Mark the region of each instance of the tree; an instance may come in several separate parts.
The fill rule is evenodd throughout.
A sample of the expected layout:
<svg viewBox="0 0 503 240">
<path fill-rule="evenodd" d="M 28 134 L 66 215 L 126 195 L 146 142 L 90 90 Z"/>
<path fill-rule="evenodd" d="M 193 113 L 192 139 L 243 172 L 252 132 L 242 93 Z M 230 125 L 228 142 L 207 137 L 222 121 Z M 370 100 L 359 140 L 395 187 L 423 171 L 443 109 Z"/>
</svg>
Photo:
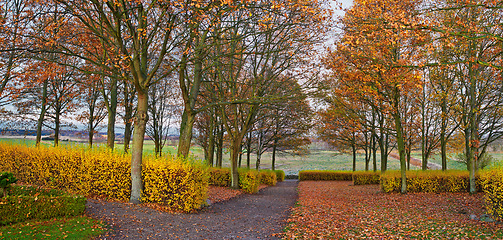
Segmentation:
<svg viewBox="0 0 503 240">
<path fill-rule="evenodd" d="M 421 73 L 405 66 L 409 66 L 423 59 L 418 50 L 418 44 L 426 40 L 426 36 L 415 30 L 410 30 L 402 26 L 415 25 L 416 22 L 421 22 L 421 18 L 415 13 L 421 1 L 355 1 L 353 8 L 347 11 L 342 21 L 344 33 L 343 37 L 337 42 L 336 49 L 329 58 L 329 68 L 340 72 L 337 80 L 341 82 L 342 90 L 346 95 L 354 95 L 364 100 L 368 94 L 378 103 L 378 111 L 384 115 L 388 115 L 392 120 L 395 136 L 400 157 L 402 181 L 401 192 L 406 193 L 406 149 L 404 139 L 403 117 L 401 107 L 405 96 L 411 96 L 413 92 L 421 88 Z"/>
<path fill-rule="evenodd" d="M 154 140 L 155 148 L 155 153 L 158 157 L 162 155 L 162 150 L 167 141 L 170 130 L 176 122 L 181 110 L 178 88 L 174 79 L 168 77 L 156 83 L 150 91 L 150 95 L 149 112 L 151 117 L 148 123 L 147 130 L 147 134 Z"/>
<path fill-rule="evenodd" d="M 59 52 L 68 55 L 75 55 L 91 63 L 106 69 L 111 73 L 126 79 L 135 86 L 137 101 L 136 113 L 134 125 L 131 171 L 132 186 L 130 202 L 139 203 L 143 186 L 141 178 L 142 152 L 147 119 L 149 87 L 155 82 L 158 71 L 166 58 L 166 53 L 175 47 L 175 27 L 178 20 L 177 15 L 184 11 L 174 2 L 155 1 L 151 2 L 137 1 L 101 1 L 97 0 L 89 1 L 77 1 L 55 0 L 64 9 L 70 21 L 77 22 L 84 30 L 88 34 L 92 35 L 108 48 L 112 49 L 119 63 L 120 72 L 115 68 L 111 68 L 106 64 L 108 59 L 92 59 L 82 53 L 81 48 L 72 48 L 72 46 L 61 46 L 64 50 Z"/>
</svg>

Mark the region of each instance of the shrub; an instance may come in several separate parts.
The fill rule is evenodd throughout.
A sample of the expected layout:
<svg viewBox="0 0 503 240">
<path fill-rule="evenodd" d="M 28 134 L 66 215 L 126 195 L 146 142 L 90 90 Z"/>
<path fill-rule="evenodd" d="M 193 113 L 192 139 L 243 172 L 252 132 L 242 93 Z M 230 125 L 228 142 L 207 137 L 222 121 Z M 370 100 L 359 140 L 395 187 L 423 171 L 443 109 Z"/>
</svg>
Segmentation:
<svg viewBox="0 0 503 240">
<path fill-rule="evenodd" d="M 229 168 L 210 168 L 210 170 L 209 185 L 218 186 L 223 186 L 227 187 L 231 185 L 230 170 Z"/>
<path fill-rule="evenodd" d="M 281 182 L 284 181 L 285 177 L 285 172 L 282 170 L 275 170 L 275 172 L 277 176 L 277 182 Z"/>
<path fill-rule="evenodd" d="M 130 162 L 131 156 L 109 150 L 104 148 L 90 149 L 82 147 L 70 146 L 56 148 L 52 147 L 44 147 L 32 148 L 25 146 L 0 143 L 0 171 L 9 171 L 15 173 L 18 178 L 24 182 L 68 191 L 88 196 L 100 196 L 123 201 L 129 200 L 131 187 L 130 168 Z M 197 208 L 205 201 L 207 184 L 207 169 L 192 163 L 188 160 L 173 159 L 170 155 L 162 158 L 145 157 L 143 162 L 142 171 L 145 187 L 143 201 L 166 204 L 174 210 L 189 211 L 193 208 Z M 156 173 L 163 177 L 155 177 Z"/>
<path fill-rule="evenodd" d="M 358 172 L 353 172 L 353 184 L 356 185 L 365 185 L 376 184 L 380 184 L 380 172 L 362 171 L 356 171 Z"/>
<path fill-rule="evenodd" d="M 308 180 L 321 181 L 351 181 L 352 179 L 352 172 L 350 171 L 342 171 L 320 170 L 305 170 L 299 172 L 299 180 L 302 181 Z"/>
<path fill-rule="evenodd" d="M 47 190 L 37 189 L 33 187 L 19 186 L 13 187 L 12 195 L 0 199 L 0 225 L 2 225 L 24 221 L 30 219 L 45 219 L 63 216 L 74 216 L 81 215 L 85 209 L 86 199 L 81 196 L 70 196 L 60 191 L 52 190 Z"/>
<path fill-rule="evenodd" d="M 456 171 L 452 170 L 448 171 L 435 170 L 423 171 L 420 170 L 416 171 L 407 171 L 407 192 L 464 192 L 468 191 L 469 183 L 469 176 L 467 171 Z M 381 189 L 385 192 L 400 192 L 401 184 L 401 175 L 400 171 L 387 171 L 381 175 Z"/>
<path fill-rule="evenodd" d="M 249 193 L 256 193 L 260 184 L 260 177 L 258 171 L 250 169 L 238 169 L 239 175 L 239 186 L 244 192 Z"/>
<path fill-rule="evenodd" d="M 277 176 L 275 172 L 276 171 L 268 170 L 261 170 L 259 173 L 260 182 L 261 184 L 265 184 L 271 186 L 275 186 L 277 182 Z"/>
<path fill-rule="evenodd" d="M 499 220 L 503 220 L 503 169 L 493 169 L 495 170 L 485 171 L 481 172 L 479 177 L 480 179 L 480 184 L 482 189 L 485 194 L 484 196 L 487 213 L 491 215 L 495 218 Z"/>
<path fill-rule="evenodd" d="M 17 180 L 13 175 L 12 173 L 8 172 L 0 172 L 0 197 L 3 197 L 7 195 L 7 190 L 12 186 L 10 185 L 17 182 Z"/>
<path fill-rule="evenodd" d="M 142 202 L 159 203 L 168 206 L 172 209 L 187 212 L 200 208 L 201 204 L 207 199 L 208 181 L 209 175 L 208 168 L 201 164 L 197 164 L 169 159 L 160 159 L 152 157 L 146 159 L 145 163 L 142 169 L 142 174 L 144 181 L 144 189 L 142 198 Z"/>
</svg>

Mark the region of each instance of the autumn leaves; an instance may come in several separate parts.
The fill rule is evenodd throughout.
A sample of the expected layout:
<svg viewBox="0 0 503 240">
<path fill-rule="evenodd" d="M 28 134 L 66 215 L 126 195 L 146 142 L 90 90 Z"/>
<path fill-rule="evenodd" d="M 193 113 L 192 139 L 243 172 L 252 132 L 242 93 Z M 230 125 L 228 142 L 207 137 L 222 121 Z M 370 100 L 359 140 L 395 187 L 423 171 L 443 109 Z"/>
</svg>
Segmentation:
<svg viewBox="0 0 503 240">
<path fill-rule="evenodd" d="M 502 4 L 492 1 L 395 1 L 377 0 L 373 1 L 356 1 L 340 20 L 341 34 L 325 61 L 332 74 L 327 82 L 330 89 L 326 98 L 329 108 L 321 113 L 324 125 L 320 129 L 321 136 L 332 141 L 334 145 L 345 145 L 354 149 L 361 148 L 369 152 L 380 150 L 382 171 L 386 170 L 386 155 L 390 150 L 387 146 L 395 146 L 399 153 L 402 172 L 402 192 L 405 192 L 405 172 L 412 149 L 422 148 L 424 164 L 433 150 L 441 147 L 442 155 L 446 154 L 446 145 L 453 136 L 463 136 L 467 142 L 463 150 L 473 162 L 486 151 L 487 143 L 500 137 L 501 124 L 494 124 L 502 119 L 503 115 L 494 112 L 502 106 L 502 92 L 501 61 L 502 44 L 501 14 Z M 468 166 L 472 171 L 472 184 L 475 168 Z M 371 157 L 366 154 L 367 164 Z M 376 157 L 374 153 L 374 170 Z"/>
</svg>

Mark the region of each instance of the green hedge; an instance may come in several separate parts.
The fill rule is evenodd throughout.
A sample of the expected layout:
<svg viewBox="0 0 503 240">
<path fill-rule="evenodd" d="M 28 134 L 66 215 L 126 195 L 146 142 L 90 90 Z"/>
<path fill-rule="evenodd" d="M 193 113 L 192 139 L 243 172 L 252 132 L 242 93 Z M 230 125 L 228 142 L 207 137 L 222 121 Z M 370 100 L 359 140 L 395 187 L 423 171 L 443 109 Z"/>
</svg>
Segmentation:
<svg viewBox="0 0 503 240">
<path fill-rule="evenodd" d="M 304 170 L 299 172 L 299 180 L 302 181 L 310 180 L 319 181 L 351 181 L 352 179 L 352 172 L 350 171 L 342 171 L 320 170 Z"/>
<path fill-rule="evenodd" d="M 415 171 L 407 171 L 406 175 L 407 179 L 407 192 L 467 192 L 469 187 L 469 178 L 468 171 L 448 170 L 450 171 L 432 170 L 425 171 L 419 170 Z M 381 175 L 381 189 L 385 192 L 400 192 L 401 184 L 401 175 L 400 171 L 388 171 Z"/>
<path fill-rule="evenodd" d="M 358 172 L 353 172 L 353 184 L 356 185 L 365 185 L 376 184 L 380 184 L 380 172 L 364 171 L 356 171 Z"/>
<path fill-rule="evenodd" d="M 18 186 L 14 186 L 8 196 L 0 199 L 0 225 L 4 225 L 24 221 L 31 219 L 46 219 L 63 216 L 74 216 L 81 215 L 85 209 L 86 199 L 82 196 L 72 196 L 56 190 L 43 190 L 32 187 Z"/>
</svg>

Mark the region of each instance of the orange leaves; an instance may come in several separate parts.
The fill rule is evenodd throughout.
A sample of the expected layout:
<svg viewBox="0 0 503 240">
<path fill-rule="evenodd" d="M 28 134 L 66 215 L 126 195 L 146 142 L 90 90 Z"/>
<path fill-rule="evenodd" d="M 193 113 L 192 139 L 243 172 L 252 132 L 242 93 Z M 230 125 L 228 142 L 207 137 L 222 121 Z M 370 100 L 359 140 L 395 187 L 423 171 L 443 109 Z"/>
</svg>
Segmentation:
<svg viewBox="0 0 503 240">
<path fill-rule="evenodd" d="M 484 211 L 482 198 L 481 194 L 470 195 L 466 193 L 453 194 L 449 193 L 423 193 L 402 195 L 398 194 L 386 194 L 379 192 L 379 185 L 352 186 L 350 182 L 326 181 L 302 181 L 298 185 L 299 197 L 298 203 L 288 221 L 287 230 L 282 237 L 289 239 L 439 239 L 447 237 L 458 239 L 468 239 L 499 238 L 503 237 L 503 232 L 498 224 L 470 220 L 469 215 L 473 214 L 480 216 Z"/>
</svg>

